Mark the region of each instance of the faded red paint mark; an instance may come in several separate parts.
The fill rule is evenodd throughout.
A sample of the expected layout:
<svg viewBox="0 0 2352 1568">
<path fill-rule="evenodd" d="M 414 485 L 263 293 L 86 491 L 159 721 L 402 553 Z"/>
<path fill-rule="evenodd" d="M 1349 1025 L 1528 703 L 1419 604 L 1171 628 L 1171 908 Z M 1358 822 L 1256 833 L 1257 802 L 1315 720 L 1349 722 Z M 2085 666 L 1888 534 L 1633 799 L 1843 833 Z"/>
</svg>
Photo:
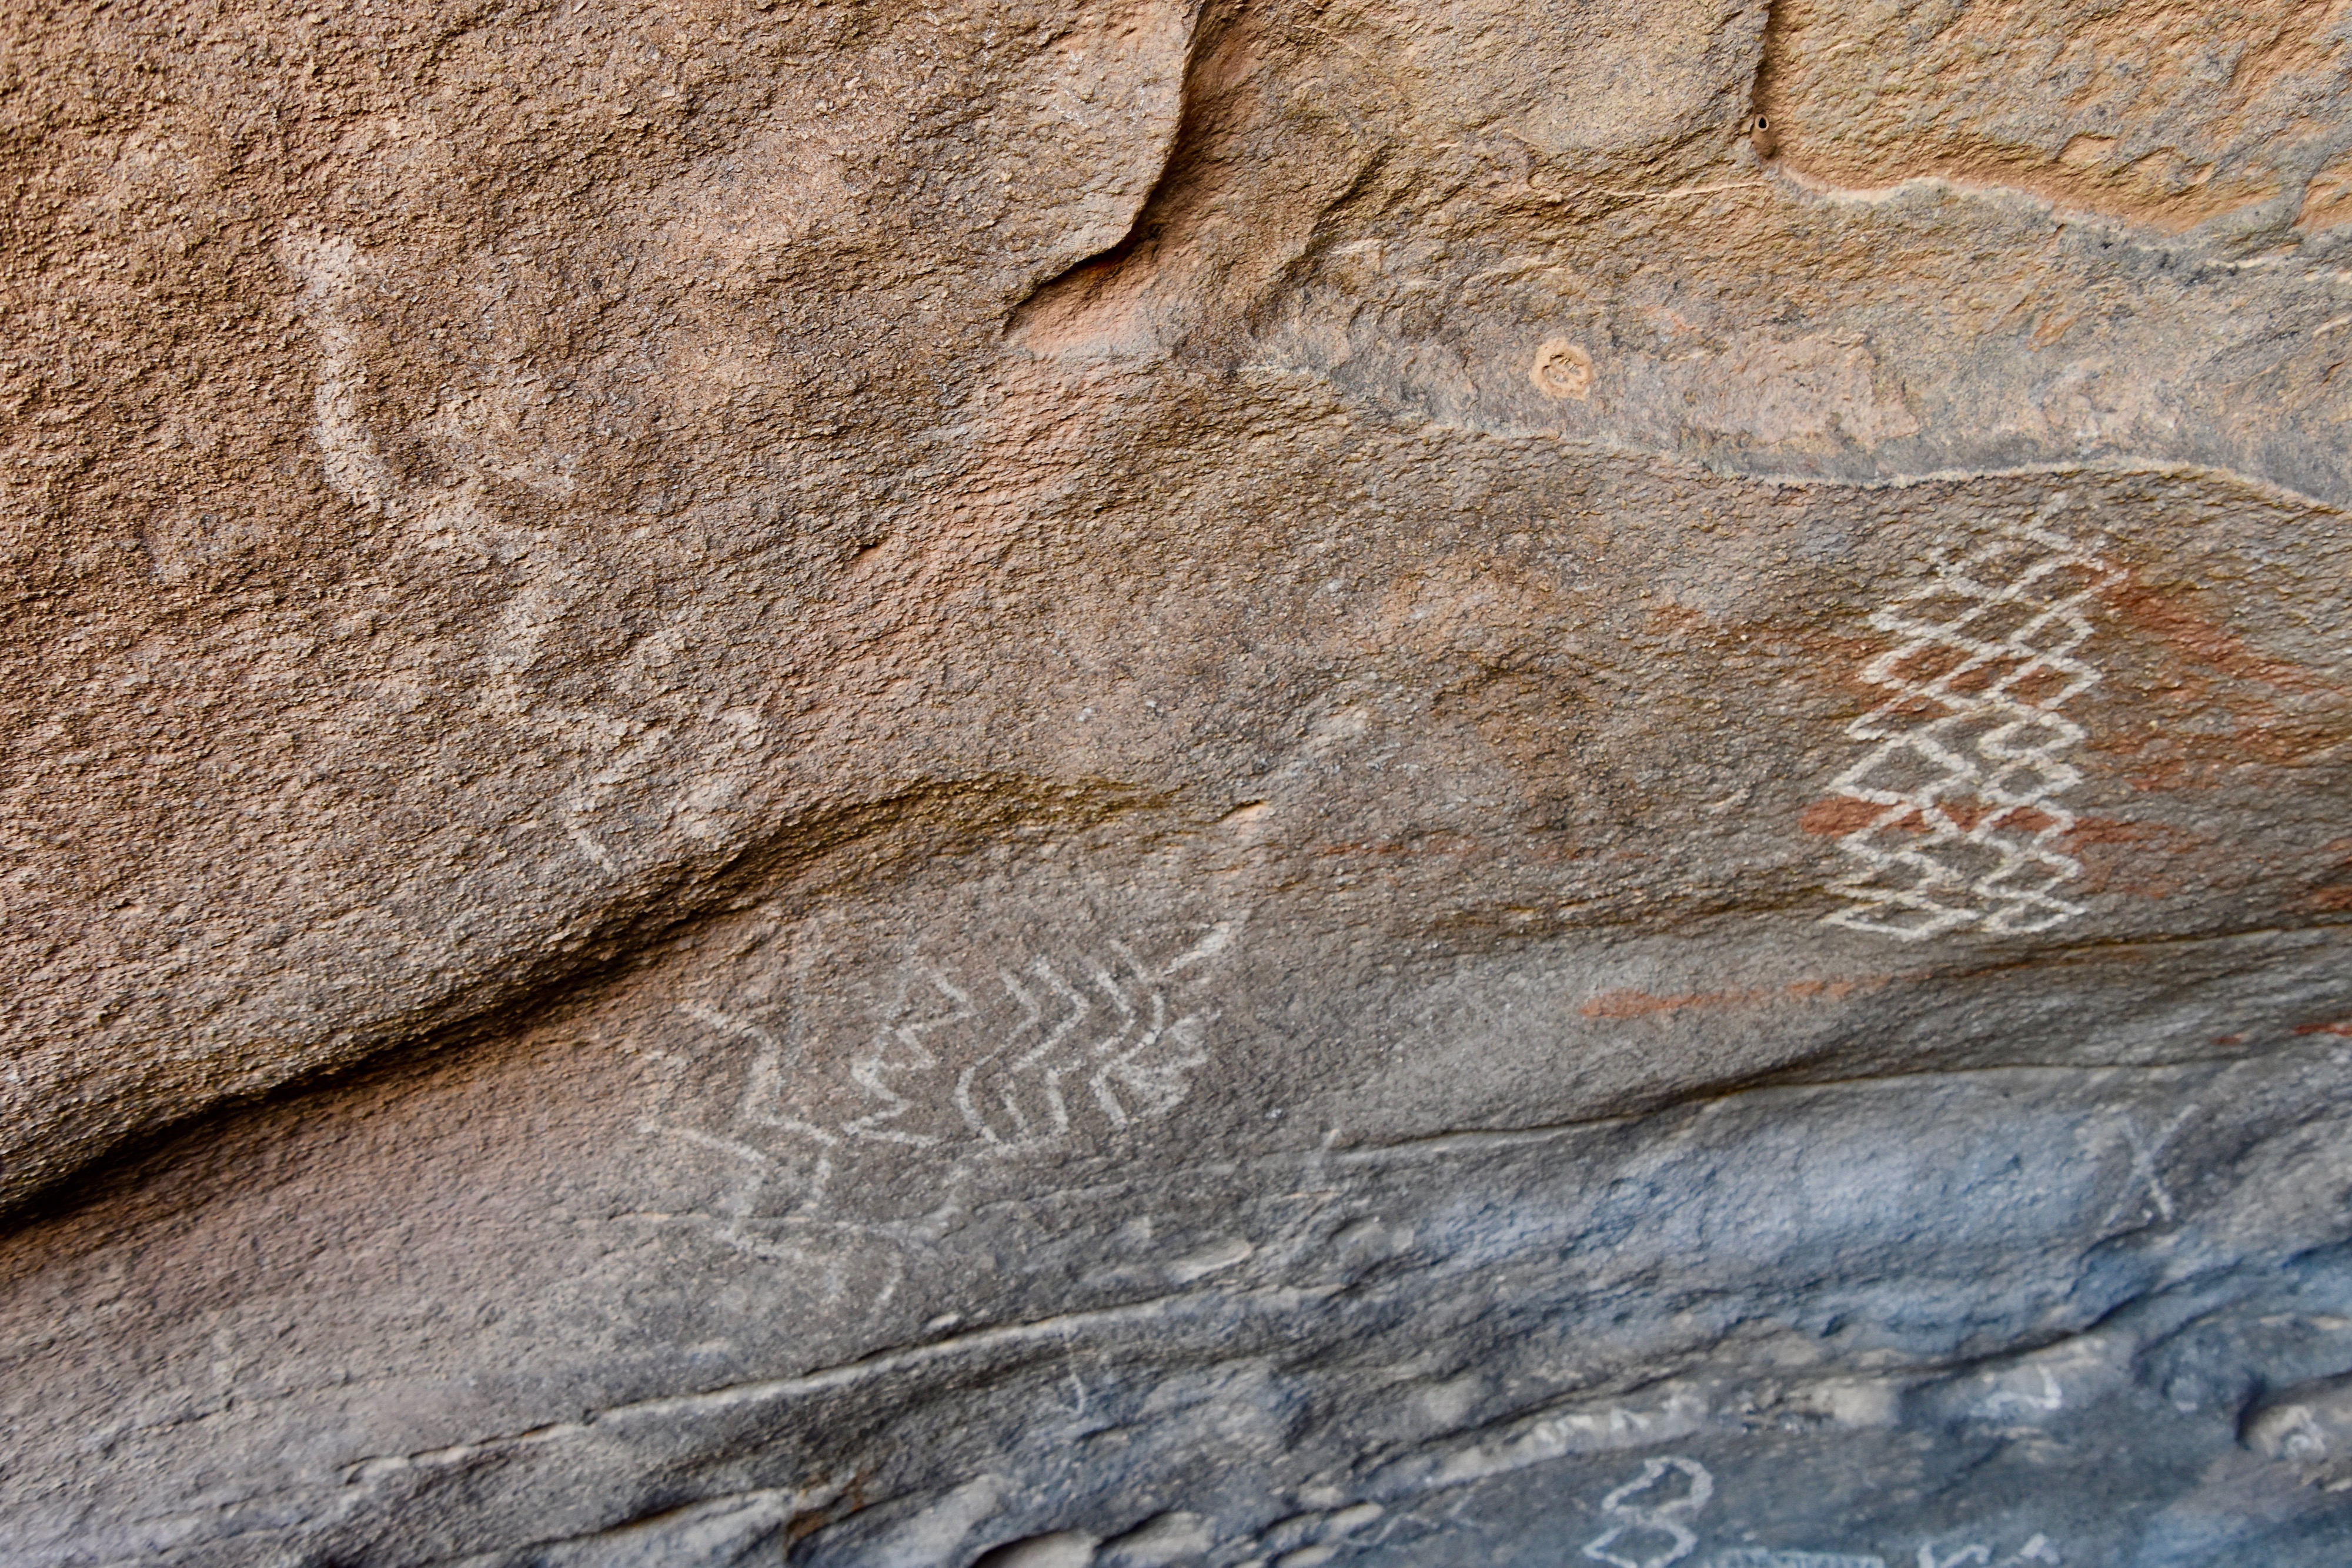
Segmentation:
<svg viewBox="0 0 2352 1568">
<path fill-rule="evenodd" d="M 1836 797 L 1815 801 L 1800 815 L 1800 830 L 1811 836 L 1838 837 L 1871 825 L 1889 808 L 1850 797 Z M 1962 832 L 1973 830 L 1983 820 L 2004 809 L 1996 803 L 1970 797 L 1957 797 L 1937 800 L 1936 805 Z M 2016 809 L 2000 823 L 2002 832 L 2030 837 L 2055 824 L 2058 819 L 2032 807 Z M 1927 831 L 1925 821 L 1915 810 L 1895 817 L 1884 825 L 1890 830 L 1915 832 Z"/>
<path fill-rule="evenodd" d="M 2210 1044 L 2224 1047 L 2242 1045 L 2249 1039 L 2245 1034 L 2233 1033 L 2214 1037 Z"/>
<path fill-rule="evenodd" d="M 2085 817 L 2053 841 L 2055 849 L 2082 860 L 2085 870 L 2080 886 L 2084 893 L 2115 893 L 2153 900 L 2168 899 L 2200 877 L 2210 879 L 2217 871 L 2209 853 L 2216 842 L 2210 835 L 2165 823 L 2128 821 L 2107 818 Z"/>
<path fill-rule="evenodd" d="M 2009 688 L 2010 694 L 2020 701 L 2039 706 L 2061 691 L 2073 677 L 2063 671 L 2045 666 L 2013 681 Z"/>
<path fill-rule="evenodd" d="M 1850 797 L 1835 797 L 1820 800 L 1806 808 L 1800 819 L 1801 830 L 1810 836 L 1840 837 L 1870 825 L 1887 809 L 1881 805 Z"/>
<path fill-rule="evenodd" d="M 1630 988 L 1609 989 L 1596 994 L 1580 1009 L 1583 1017 L 1601 1019 L 1631 1019 L 1697 1008 L 1711 1009 L 1760 1006 L 1790 1001 L 1842 1001 L 1853 994 L 1875 990 L 1891 982 L 1895 976 L 1879 975 L 1843 980 L 1801 980 L 1781 986 L 1663 996 Z"/>
<path fill-rule="evenodd" d="M 2105 590 L 2106 603 L 2135 629 L 2153 635 L 2168 654 L 2146 694 L 2160 708 L 2197 716 L 2195 723 L 2132 723 L 2094 729 L 2093 748 L 2136 758 L 2127 781 L 2141 791 L 2221 787 L 2251 765 L 2295 766 L 2343 745 L 2347 737 L 2346 691 L 2333 675 L 2291 661 L 2271 657 L 2183 602 L 2179 593 L 2126 581 Z"/>
<path fill-rule="evenodd" d="M 1950 798 L 1939 800 L 1937 804 L 1944 815 L 1963 831 L 1972 831 L 1978 824 L 2001 809 L 1994 803 L 1973 798 Z"/>
<path fill-rule="evenodd" d="M 2161 826 L 2107 818 L 2084 817 L 2061 839 L 2061 847 L 2069 852 L 2078 852 L 2087 847 L 2098 845 L 2161 842 L 2170 831 Z"/>
<path fill-rule="evenodd" d="M 2261 682 L 2289 692 L 2329 692 L 2334 688 L 2305 666 L 2260 654 L 2242 638 L 2200 615 L 2159 589 L 2126 580 L 2110 585 L 2103 594 L 2113 609 L 2204 664 L 2236 679 Z"/>
<path fill-rule="evenodd" d="M 2345 1037 L 2352 1037 L 2352 1019 L 2309 1024 L 2296 1027 L 2293 1032 L 2298 1036 L 2326 1034 Z"/>
</svg>

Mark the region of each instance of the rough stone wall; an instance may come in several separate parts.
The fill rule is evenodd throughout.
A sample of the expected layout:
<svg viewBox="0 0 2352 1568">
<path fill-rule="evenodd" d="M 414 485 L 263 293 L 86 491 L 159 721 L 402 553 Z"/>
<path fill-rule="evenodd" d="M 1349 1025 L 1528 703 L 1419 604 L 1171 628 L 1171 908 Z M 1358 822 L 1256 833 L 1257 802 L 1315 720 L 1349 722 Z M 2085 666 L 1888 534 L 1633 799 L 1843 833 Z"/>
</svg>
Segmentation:
<svg viewBox="0 0 2352 1568">
<path fill-rule="evenodd" d="M 68 1565 L 1443 1565 L 1797 1568 L 2344 1563 L 2352 1528 L 2352 4 L 2157 0 L 727 0 L 83 2 L 0 15 L 5 222 L 6 1064 L 0 1089 L 0 1563 Z"/>
</svg>

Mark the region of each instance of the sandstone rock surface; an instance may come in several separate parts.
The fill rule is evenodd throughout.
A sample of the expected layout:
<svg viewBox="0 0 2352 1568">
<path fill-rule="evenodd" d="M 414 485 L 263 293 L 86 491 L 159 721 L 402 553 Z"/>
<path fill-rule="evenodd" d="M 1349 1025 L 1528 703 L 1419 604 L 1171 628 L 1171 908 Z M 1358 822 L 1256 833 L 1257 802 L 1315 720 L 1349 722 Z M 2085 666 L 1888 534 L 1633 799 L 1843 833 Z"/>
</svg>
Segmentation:
<svg viewBox="0 0 2352 1568">
<path fill-rule="evenodd" d="M 1021 1565 L 1601 1563 L 1727 1568 L 2342 1563 L 2352 1523 L 2352 4 L 1390 0 L 75 0 L 7 13 L 5 361 L 8 1054 L 0 1083 L 0 1563 Z"/>
</svg>

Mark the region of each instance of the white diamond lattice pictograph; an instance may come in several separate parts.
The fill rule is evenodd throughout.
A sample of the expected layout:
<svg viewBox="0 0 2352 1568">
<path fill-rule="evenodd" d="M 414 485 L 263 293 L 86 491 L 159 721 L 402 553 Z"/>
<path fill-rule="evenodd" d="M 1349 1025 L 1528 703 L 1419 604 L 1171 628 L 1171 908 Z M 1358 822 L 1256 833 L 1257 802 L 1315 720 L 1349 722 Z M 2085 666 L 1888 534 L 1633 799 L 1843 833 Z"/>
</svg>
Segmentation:
<svg viewBox="0 0 2352 1568">
<path fill-rule="evenodd" d="M 1846 727 L 1847 737 L 1872 747 L 1831 783 L 1834 793 L 1879 810 L 1837 842 L 1853 867 L 1829 887 L 1853 902 L 1825 917 L 1832 924 L 1912 941 L 1972 926 L 1995 935 L 2043 931 L 2083 912 L 2056 893 L 2084 868 L 2058 847 L 2078 820 L 2056 800 L 2082 778 L 2063 758 L 2085 734 L 2058 710 L 2103 678 L 2077 652 L 2091 636 L 2094 598 L 2124 573 L 2046 523 L 2053 507 L 1964 556 L 1935 553 L 1929 580 L 1869 617 L 1898 644 L 1863 666 L 1861 676 L 1891 695 Z"/>
</svg>

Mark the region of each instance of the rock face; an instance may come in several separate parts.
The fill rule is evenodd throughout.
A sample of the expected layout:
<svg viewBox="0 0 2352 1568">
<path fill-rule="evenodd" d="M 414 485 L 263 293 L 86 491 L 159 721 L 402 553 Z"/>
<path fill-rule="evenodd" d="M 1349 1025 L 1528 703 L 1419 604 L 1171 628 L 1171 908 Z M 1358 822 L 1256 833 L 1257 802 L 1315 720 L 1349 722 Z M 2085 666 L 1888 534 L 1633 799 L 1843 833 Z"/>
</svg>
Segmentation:
<svg viewBox="0 0 2352 1568">
<path fill-rule="evenodd" d="M 582 0 L 576 4 L 88 0 L 9 11 L 6 96 L 7 1069 L 0 1080 L 0 1563 L 1311 1568 L 1322 1563 L 1818 1568 L 2341 1564 L 2352 1546 L 2352 25 L 2345 3 L 1211 0 Z"/>
</svg>

